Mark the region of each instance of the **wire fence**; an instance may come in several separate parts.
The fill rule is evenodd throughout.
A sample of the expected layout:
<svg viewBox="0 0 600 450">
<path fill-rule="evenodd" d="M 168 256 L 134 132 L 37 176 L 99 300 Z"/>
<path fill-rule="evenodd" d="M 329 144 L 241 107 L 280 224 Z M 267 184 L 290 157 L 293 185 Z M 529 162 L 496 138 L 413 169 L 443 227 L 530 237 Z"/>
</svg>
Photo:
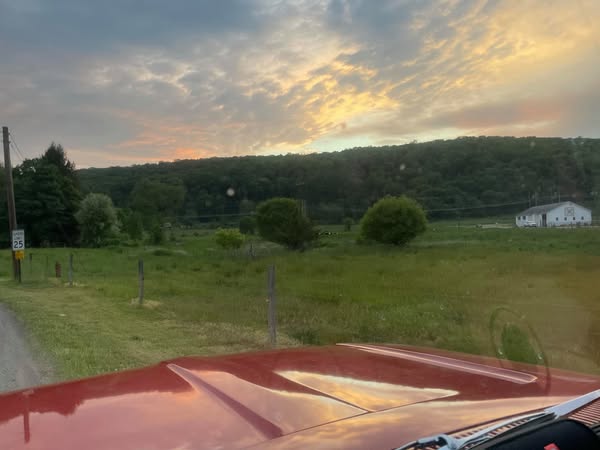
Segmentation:
<svg viewBox="0 0 600 450">
<path fill-rule="evenodd" d="M 522 257 L 521 248 L 535 248 L 528 244 L 531 234 L 512 231 L 511 237 L 524 236 L 509 245 L 504 238 L 493 244 L 503 248 L 497 261 L 491 251 L 483 260 L 478 252 L 465 252 L 464 242 L 445 241 L 438 244 L 439 258 L 420 258 L 409 252 L 374 252 L 368 248 L 346 245 L 345 236 L 331 237 L 341 242 L 338 250 L 329 252 L 327 247 L 304 253 L 292 253 L 254 240 L 238 252 L 228 252 L 217 248 L 205 234 L 198 235 L 201 245 L 196 245 L 193 233 L 189 233 L 185 245 L 118 247 L 106 249 L 28 249 L 23 263 L 23 283 L 30 287 L 58 287 L 92 297 L 97 304 L 140 305 L 143 298 L 143 311 L 156 307 L 146 320 L 194 321 L 201 323 L 224 322 L 260 330 L 264 345 L 318 344 L 349 341 L 397 342 L 449 346 L 460 346 L 470 323 L 480 323 L 484 332 L 487 321 L 479 320 L 495 306 L 506 302 L 527 311 L 543 306 L 561 314 L 569 308 L 573 312 L 578 304 L 558 287 L 539 293 L 529 288 L 532 278 L 526 273 L 527 259 Z M 249 339 L 245 332 L 232 335 L 227 341 L 241 345 Z M 515 300 L 513 284 L 529 293 Z M 508 264 L 503 256 L 509 247 L 517 253 Z M 454 242 L 461 251 L 445 252 L 445 244 Z M 564 326 L 566 335 L 575 331 L 557 320 L 555 326 Z M 458 231 L 454 235 L 469 239 L 470 232 Z M 72 284 L 68 278 L 70 260 L 72 260 Z M 497 291 L 480 290 L 488 283 Z M 493 284 L 494 279 L 503 280 L 506 284 Z M 140 260 L 143 261 L 143 273 L 140 278 Z M 46 292 L 40 289 L 40 302 Z M 585 242 L 573 241 L 584 248 Z M 434 273 L 437 281 L 430 283 Z M 8 257 L 3 266 L 8 269 Z M 461 254 L 474 256 L 465 259 Z"/>
</svg>

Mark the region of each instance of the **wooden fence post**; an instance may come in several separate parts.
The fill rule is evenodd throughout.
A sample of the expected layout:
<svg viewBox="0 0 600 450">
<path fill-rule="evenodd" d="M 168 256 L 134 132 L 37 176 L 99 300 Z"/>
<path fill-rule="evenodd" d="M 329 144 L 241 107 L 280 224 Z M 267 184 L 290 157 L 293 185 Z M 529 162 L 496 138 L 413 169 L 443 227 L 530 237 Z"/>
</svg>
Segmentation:
<svg viewBox="0 0 600 450">
<path fill-rule="evenodd" d="M 138 264 L 138 268 L 139 290 L 139 302 L 138 300 L 139 305 L 143 305 L 144 295 L 144 267 L 143 260 L 139 259 Z"/>
<path fill-rule="evenodd" d="M 73 256 L 72 252 L 69 256 L 69 262 L 68 275 L 69 287 L 72 287 L 73 285 Z"/>
<path fill-rule="evenodd" d="M 275 265 L 270 265 L 268 272 L 268 317 L 269 337 L 271 346 L 276 347 L 276 330 L 277 326 L 276 307 L 275 280 Z"/>
</svg>

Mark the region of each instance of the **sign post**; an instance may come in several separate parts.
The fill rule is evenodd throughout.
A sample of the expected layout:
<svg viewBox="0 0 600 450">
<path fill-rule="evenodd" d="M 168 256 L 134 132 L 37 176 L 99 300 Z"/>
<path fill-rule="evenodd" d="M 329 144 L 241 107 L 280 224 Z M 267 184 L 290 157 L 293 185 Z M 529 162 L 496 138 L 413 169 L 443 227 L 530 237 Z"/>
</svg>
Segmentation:
<svg viewBox="0 0 600 450">
<path fill-rule="evenodd" d="M 25 242 L 25 234 L 23 229 L 16 229 L 12 231 L 12 248 L 14 256 L 17 261 L 17 273 L 18 281 L 21 282 L 21 262 L 24 258 Z"/>
</svg>

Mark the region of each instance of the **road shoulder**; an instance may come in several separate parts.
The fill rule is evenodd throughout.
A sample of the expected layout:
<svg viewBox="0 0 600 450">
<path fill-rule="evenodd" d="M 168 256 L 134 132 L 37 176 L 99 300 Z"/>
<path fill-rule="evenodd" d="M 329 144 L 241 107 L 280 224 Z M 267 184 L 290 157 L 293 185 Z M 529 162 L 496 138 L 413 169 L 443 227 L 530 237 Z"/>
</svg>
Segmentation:
<svg viewBox="0 0 600 450">
<path fill-rule="evenodd" d="M 52 371 L 50 366 L 46 361 L 42 361 L 32 353 L 32 349 L 25 330 L 18 318 L 4 305 L 0 304 L 0 393 L 39 385 L 50 382 L 52 377 Z"/>
</svg>

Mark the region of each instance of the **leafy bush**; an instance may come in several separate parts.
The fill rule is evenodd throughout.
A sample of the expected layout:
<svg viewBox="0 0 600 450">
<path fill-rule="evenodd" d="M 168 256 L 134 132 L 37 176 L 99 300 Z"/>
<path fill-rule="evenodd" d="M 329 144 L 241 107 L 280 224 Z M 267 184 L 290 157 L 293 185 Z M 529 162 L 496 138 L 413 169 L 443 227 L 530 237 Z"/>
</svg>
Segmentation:
<svg viewBox="0 0 600 450">
<path fill-rule="evenodd" d="M 218 229 L 215 233 L 215 238 L 217 245 L 225 249 L 239 249 L 242 245 L 244 241 L 244 237 L 238 230 L 234 229 Z"/>
<path fill-rule="evenodd" d="M 260 204 L 257 209 L 256 221 L 259 234 L 263 239 L 283 245 L 291 249 L 301 249 L 305 248 L 307 244 L 317 239 L 318 234 L 310 220 L 306 218 L 296 200 L 288 198 L 275 198 L 267 201 Z"/>
<path fill-rule="evenodd" d="M 109 239 L 116 237 L 118 231 L 117 218 L 117 214 L 112 201 L 106 194 L 90 193 L 84 199 L 81 203 L 80 209 L 75 216 L 80 225 L 81 231 L 81 238 L 84 245 L 96 247 L 108 244 Z"/>
<path fill-rule="evenodd" d="M 246 234 L 246 235 L 255 233 L 256 225 L 256 221 L 254 217 L 250 216 L 245 216 L 240 219 L 239 225 L 239 229 L 242 234 Z"/>
<path fill-rule="evenodd" d="M 426 230 L 427 220 L 423 210 L 419 203 L 409 198 L 403 196 L 401 197 L 385 197 L 374 204 L 365 214 L 362 219 L 360 224 L 361 228 L 360 232 L 361 238 L 387 244 L 400 245 L 404 245 Z"/>
</svg>

